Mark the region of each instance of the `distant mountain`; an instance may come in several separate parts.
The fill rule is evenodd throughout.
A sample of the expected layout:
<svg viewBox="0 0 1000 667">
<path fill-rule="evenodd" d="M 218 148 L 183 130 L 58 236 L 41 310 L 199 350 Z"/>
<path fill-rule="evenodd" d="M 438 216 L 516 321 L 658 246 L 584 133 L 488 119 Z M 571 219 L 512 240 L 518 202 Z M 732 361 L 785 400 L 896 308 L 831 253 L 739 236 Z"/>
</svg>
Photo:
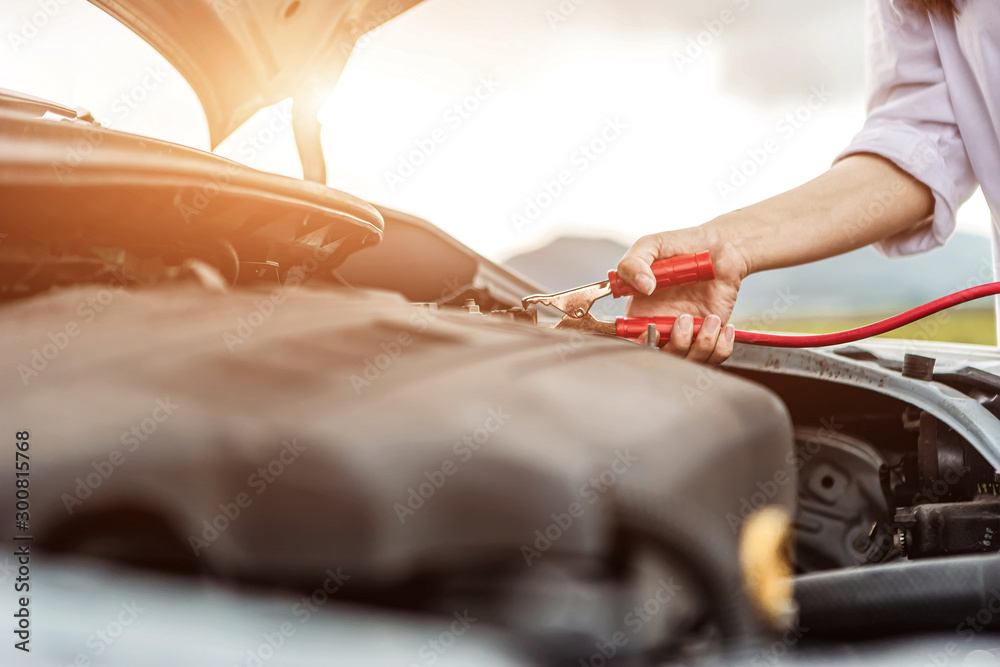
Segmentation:
<svg viewBox="0 0 1000 667">
<path fill-rule="evenodd" d="M 790 294 L 795 303 L 789 314 L 801 317 L 859 314 L 890 315 L 968 286 L 993 280 L 990 242 L 987 238 L 957 232 L 944 247 L 920 255 L 888 259 L 869 247 L 815 263 L 753 275 L 744 282 L 734 317 L 738 319 L 754 317 L 781 301 L 781 294 Z M 627 248 L 618 242 L 606 239 L 561 237 L 543 247 L 508 258 L 506 265 L 554 291 L 595 281 L 616 265 Z M 624 314 L 624 300 L 603 299 L 595 308 L 595 314 L 606 317 Z M 991 307 L 986 299 L 975 302 L 978 307 Z"/>
</svg>

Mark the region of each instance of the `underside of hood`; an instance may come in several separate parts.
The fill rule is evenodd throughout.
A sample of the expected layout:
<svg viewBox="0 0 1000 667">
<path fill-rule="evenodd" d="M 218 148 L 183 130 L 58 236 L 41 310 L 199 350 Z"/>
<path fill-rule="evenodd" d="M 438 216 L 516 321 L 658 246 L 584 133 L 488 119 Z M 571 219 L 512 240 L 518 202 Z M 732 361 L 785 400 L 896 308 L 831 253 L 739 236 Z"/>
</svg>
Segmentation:
<svg viewBox="0 0 1000 667">
<path fill-rule="evenodd" d="M 421 1 L 419 0 L 90 0 L 150 43 L 184 76 L 199 97 L 207 117 L 213 149 L 258 110 L 290 97 L 306 109 L 317 109 L 323 95 L 331 91 L 359 37 Z"/>
</svg>

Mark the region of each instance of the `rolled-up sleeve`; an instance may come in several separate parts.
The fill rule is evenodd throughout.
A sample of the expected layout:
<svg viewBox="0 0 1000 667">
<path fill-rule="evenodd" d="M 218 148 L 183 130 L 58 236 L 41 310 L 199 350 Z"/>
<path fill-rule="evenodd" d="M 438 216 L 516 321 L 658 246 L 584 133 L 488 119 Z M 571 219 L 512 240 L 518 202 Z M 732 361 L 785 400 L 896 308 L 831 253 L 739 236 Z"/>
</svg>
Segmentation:
<svg viewBox="0 0 1000 667">
<path fill-rule="evenodd" d="M 974 192 L 977 184 L 956 120 L 930 18 L 925 13 L 896 7 L 891 0 L 868 0 L 868 65 L 869 71 L 867 117 L 864 127 L 836 160 L 855 153 L 872 153 L 884 157 L 928 186 L 933 193 L 935 205 L 933 214 L 917 226 L 875 244 L 877 249 L 889 256 L 905 255 L 925 251 L 944 243 L 954 230 L 957 210 Z"/>
</svg>

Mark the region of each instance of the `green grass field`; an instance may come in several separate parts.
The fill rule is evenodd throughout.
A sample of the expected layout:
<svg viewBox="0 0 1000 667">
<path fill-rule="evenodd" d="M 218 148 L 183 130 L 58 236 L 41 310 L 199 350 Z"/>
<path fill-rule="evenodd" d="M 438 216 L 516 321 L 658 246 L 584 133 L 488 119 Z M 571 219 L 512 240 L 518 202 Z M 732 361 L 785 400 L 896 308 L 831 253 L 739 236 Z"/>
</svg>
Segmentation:
<svg viewBox="0 0 1000 667">
<path fill-rule="evenodd" d="M 996 345 L 996 330 L 993 309 L 965 308 L 942 312 L 883 335 L 888 338 L 915 338 L 931 340 L 992 345 Z M 896 313 L 879 313 L 868 316 L 795 318 L 779 319 L 765 324 L 758 320 L 733 320 L 736 327 L 764 331 L 777 331 L 811 333 L 823 333 L 855 328 L 883 319 Z"/>
</svg>

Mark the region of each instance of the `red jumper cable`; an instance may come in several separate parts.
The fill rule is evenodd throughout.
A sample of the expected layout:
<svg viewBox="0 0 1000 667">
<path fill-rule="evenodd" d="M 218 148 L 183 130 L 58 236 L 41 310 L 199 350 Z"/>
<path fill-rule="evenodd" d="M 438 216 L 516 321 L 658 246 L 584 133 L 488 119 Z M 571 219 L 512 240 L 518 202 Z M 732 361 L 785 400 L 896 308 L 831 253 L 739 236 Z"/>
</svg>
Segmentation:
<svg viewBox="0 0 1000 667">
<path fill-rule="evenodd" d="M 532 304 L 551 305 L 566 314 L 553 328 L 569 329 L 636 339 L 644 333 L 656 332 L 656 343 L 665 343 L 669 338 L 675 317 L 619 317 L 614 323 L 595 319 L 589 312 L 595 300 L 609 294 L 616 298 L 638 294 L 636 290 L 619 278 L 616 271 L 610 271 L 608 280 L 553 294 L 528 296 L 521 301 L 525 308 Z M 885 333 L 953 306 L 983 297 L 1000 294 L 1000 282 L 993 282 L 964 289 L 926 303 L 899 314 L 865 326 L 838 332 L 819 334 L 781 334 L 739 330 L 735 330 L 735 340 L 744 343 L 782 347 L 815 347 L 845 344 Z M 708 250 L 697 253 L 655 261 L 651 266 L 656 279 L 656 290 L 714 279 L 714 271 Z M 699 331 L 703 318 L 695 317 L 693 335 Z"/>
</svg>

